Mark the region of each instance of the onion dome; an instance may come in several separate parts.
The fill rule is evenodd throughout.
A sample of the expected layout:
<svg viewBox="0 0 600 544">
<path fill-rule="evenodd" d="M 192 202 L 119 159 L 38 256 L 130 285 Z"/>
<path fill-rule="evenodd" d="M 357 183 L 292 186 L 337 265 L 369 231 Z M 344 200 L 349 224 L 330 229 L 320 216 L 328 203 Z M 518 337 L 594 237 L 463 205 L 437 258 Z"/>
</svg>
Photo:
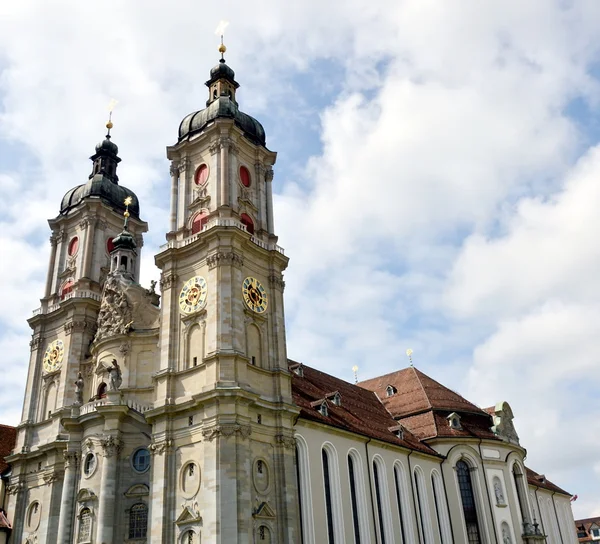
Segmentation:
<svg viewBox="0 0 600 544">
<path fill-rule="evenodd" d="M 129 208 L 133 202 L 132 197 L 127 197 L 123 202 L 125 206 L 123 231 L 112 240 L 114 248 L 113 251 L 121 249 L 132 250 L 136 249 L 137 245 L 133 236 L 128 229 L 128 225 L 130 214 Z"/>
<path fill-rule="evenodd" d="M 129 189 L 118 184 L 117 165 L 121 160 L 118 156 L 118 146 L 111 141 L 110 130 L 113 126 L 110 120 L 107 124 L 108 132 L 104 140 L 96 145 L 95 152 L 90 158 L 93 163 L 93 169 L 88 182 L 70 189 L 63 197 L 60 208 L 60 214 L 64 215 L 83 201 L 89 199 L 99 199 L 109 205 L 116 211 L 125 211 L 126 207 L 124 203 L 126 199 L 130 199 L 129 211 L 134 217 L 139 218 L 139 202 L 137 196 Z"/>
<path fill-rule="evenodd" d="M 182 121 L 179 127 L 179 141 L 204 129 L 209 123 L 218 118 L 229 118 L 234 120 L 236 125 L 241 129 L 246 137 L 256 144 L 266 146 L 266 137 L 264 129 L 261 123 L 251 116 L 239 110 L 237 105 L 229 96 L 220 96 L 209 104 L 207 108 L 188 114 Z"/>
</svg>

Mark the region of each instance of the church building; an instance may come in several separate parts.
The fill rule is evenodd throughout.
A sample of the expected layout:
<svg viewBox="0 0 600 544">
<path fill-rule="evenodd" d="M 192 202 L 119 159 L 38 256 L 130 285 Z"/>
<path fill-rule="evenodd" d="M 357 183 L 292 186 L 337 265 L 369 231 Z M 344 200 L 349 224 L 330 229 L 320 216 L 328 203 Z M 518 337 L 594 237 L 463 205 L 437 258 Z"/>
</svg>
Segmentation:
<svg viewBox="0 0 600 544">
<path fill-rule="evenodd" d="M 56 217 L 49 221 L 51 248 L 45 292 L 29 323 L 32 329 L 31 352 L 22 416 L 6 482 L 7 541 L 16 544 L 453 544 L 573 544 L 577 542 L 569 494 L 523 464 L 527 453 L 514 427 L 512 410 L 506 401 L 482 410 L 413 366 L 353 385 L 318 370 L 319 360 L 307 365 L 287 358 L 283 274 L 289 261 L 277 239 L 273 209 L 273 169 L 278 154 L 268 149 L 263 125 L 239 109 L 235 73 L 225 62 L 221 45 L 221 60 L 209 73 L 206 107 L 186 116 L 180 123 L 175 143 L 166 149 L 170 165 L 170 228 L 154 260 L 161 273 L 159 285 L 139 285 L 143 234 L 148 230 L 137 195 L 120 183 L 117 171 L 120 160 L 109 122 L 106 138 L 94 149 L 90 179 L 65 193 Z"/>
</svg>

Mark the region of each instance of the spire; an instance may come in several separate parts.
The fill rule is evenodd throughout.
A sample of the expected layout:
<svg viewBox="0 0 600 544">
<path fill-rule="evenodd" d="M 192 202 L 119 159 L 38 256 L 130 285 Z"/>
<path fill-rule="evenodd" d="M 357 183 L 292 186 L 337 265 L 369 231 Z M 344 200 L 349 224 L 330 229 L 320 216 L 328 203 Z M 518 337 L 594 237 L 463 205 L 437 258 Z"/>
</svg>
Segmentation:
<svg viewBox="0 0 600 544">
<path fill-rule="evenodd" d="M 118 177 L 116 173 L 117 165 L 121 160 L 118 156 L 118 146 L 112 142 L 110 132 L 113 127 L 112 118 L 112 108 L 117 101 L 112 100 L 109 109 L 109 119 L 106 124 L 107 132 L 104 141 L 96 145 L 96 153 L 89 158 L 93 161 L 93 170 L 89 177 L 90 180 L 98 174 L 116 184 L 118 183 Z"/>
<path fill-rule="evenodd" d="M 124 214 L 124 223 L 122 232 L 117 236 L 113 239 L 114 251 L 119 249 L 136 250 L 137 245 L 133 236 L 128 229 L 129 216 L 130 218 L 129 206 L 132 202 L 132 197 L 128 196 L 124 201 L 126 208 Z"/>
<path fill-rule="evenodd" d="M 224 43 L 224 31 L 228 24 L 226 21 L 221 21 L 216 29 L 215 33 L 220 35 L 220 43 L 218 50 L 221 55 L 218 64 L 211 69 L 210 74 L 210 79 L 205 83 L 209 89 L 209 96 L 207 102 L 207 106 L 222 97 L 227 97 L 237 105 L 235 98 L 235 93 L 239 85 L 235 80 L 235 72 L 226 64 L 224 56 L 227 49 Z"/>
</svg>

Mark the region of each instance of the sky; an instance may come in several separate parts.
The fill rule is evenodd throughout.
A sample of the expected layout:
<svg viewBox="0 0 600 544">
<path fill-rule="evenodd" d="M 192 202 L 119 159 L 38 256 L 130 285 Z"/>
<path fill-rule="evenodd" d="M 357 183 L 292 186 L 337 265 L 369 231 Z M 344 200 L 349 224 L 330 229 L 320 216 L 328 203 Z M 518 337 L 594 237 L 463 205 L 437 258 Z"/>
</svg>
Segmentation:
<svg viewBox="0 0 600 544">
<path fill-rule="evenodd" d="M 120 148 L 119 182 L 135 191 L 141 202 L 141 216 L 151 224 L 143 248 L 142 284 L 159 277 L 152 260 L 168 229 L 169 169 L 164 147 L 176 143 L 178 124 L 186 114 L 204 108 L 209 69 L 218 61 L 216 27 L 223 18 L 230 22 L 225 35 L 226 58 L 241 85 L 237 95 L 241 109 L 259 119 L 267 132 L 267 147 L 278 152 L 274 181 L 276 233 L 290 260 L 285 291 L 288 356 L 352 382 L 355 363 L 361 380 L 408 366 L 406 350 L 411 347 L 415 366 L 484 408 L 508 400 L 530 467 L 579 497 L 573 506 L 576 518 L 600 515 L 600 232 L 600 5 L 596 0 L 506 0 L 502 2 L 411 0 L 369 0 L 216 2 L 135 0 L 94 4 L 72 0 L 0 2 L 0 262 L 0 348 L 4 373 L 0 386 L 0 423 L 19 424 L 28 362 L 30 333 L 26 320 L 43 295 L 50 246 L 47 219 L 57 216 L 63 193 L 88 179 L 95 144 L 103 138 L 109 100 L 115 98 L 113 140 Z"/>
</svg>

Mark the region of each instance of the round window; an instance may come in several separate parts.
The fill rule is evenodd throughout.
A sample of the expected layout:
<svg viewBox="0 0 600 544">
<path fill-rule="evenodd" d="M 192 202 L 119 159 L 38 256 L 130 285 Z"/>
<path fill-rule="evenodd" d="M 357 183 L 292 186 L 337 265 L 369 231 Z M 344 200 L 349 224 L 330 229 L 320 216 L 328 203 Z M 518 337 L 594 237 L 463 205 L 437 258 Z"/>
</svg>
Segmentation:
<svg viewBox="0 0 600 544">
<path fill-rule="evenodd" d="M 83 469 L 84 475 L 87 477 L 91 476 L 95 471 L 97 463 L 96 456 L 91 452 L 86 455 L 84 460 L 84 464 Z"/>
<path fill-rule="evenodd" d="M 68 254 L 69 256 L 73 256 L 77 253 L 79 245 L 79 238 L 76 236 L 70 240 L 68 247 Z"/>
<path fill-rule="evenodd" d="M 241 183 L 246 187 L 249 187 L 251 183 L 251 178 L 249 170 L 244 166 L 241 166 L 240 169 L 239 174 Z"/>
<path fill-rule="evenodd" d="M 208 178 L 208 166 L 205 164 L 201 164 L 197 169 L 195 173 L 195 181 L 196 185 L 204 185 L 206 182 Z"/>
<path fill-rule="evenodd" d="M 141 473 L 146 472 L 150 465 L 150 454 L 148 450 L 144 448 L 137 450 L 134 454 L 132 458 L 132 465 L 135 471 Z"/>
<path fill-rule="evenodd" d="M 259 493 L 266 493 L 268 490 L 270 485 L 269 470 L 267 463 L 262 459 L 257 459 L 254 463 L 253 477 L 254 485 L 256 489 Z"/>
</svg>

